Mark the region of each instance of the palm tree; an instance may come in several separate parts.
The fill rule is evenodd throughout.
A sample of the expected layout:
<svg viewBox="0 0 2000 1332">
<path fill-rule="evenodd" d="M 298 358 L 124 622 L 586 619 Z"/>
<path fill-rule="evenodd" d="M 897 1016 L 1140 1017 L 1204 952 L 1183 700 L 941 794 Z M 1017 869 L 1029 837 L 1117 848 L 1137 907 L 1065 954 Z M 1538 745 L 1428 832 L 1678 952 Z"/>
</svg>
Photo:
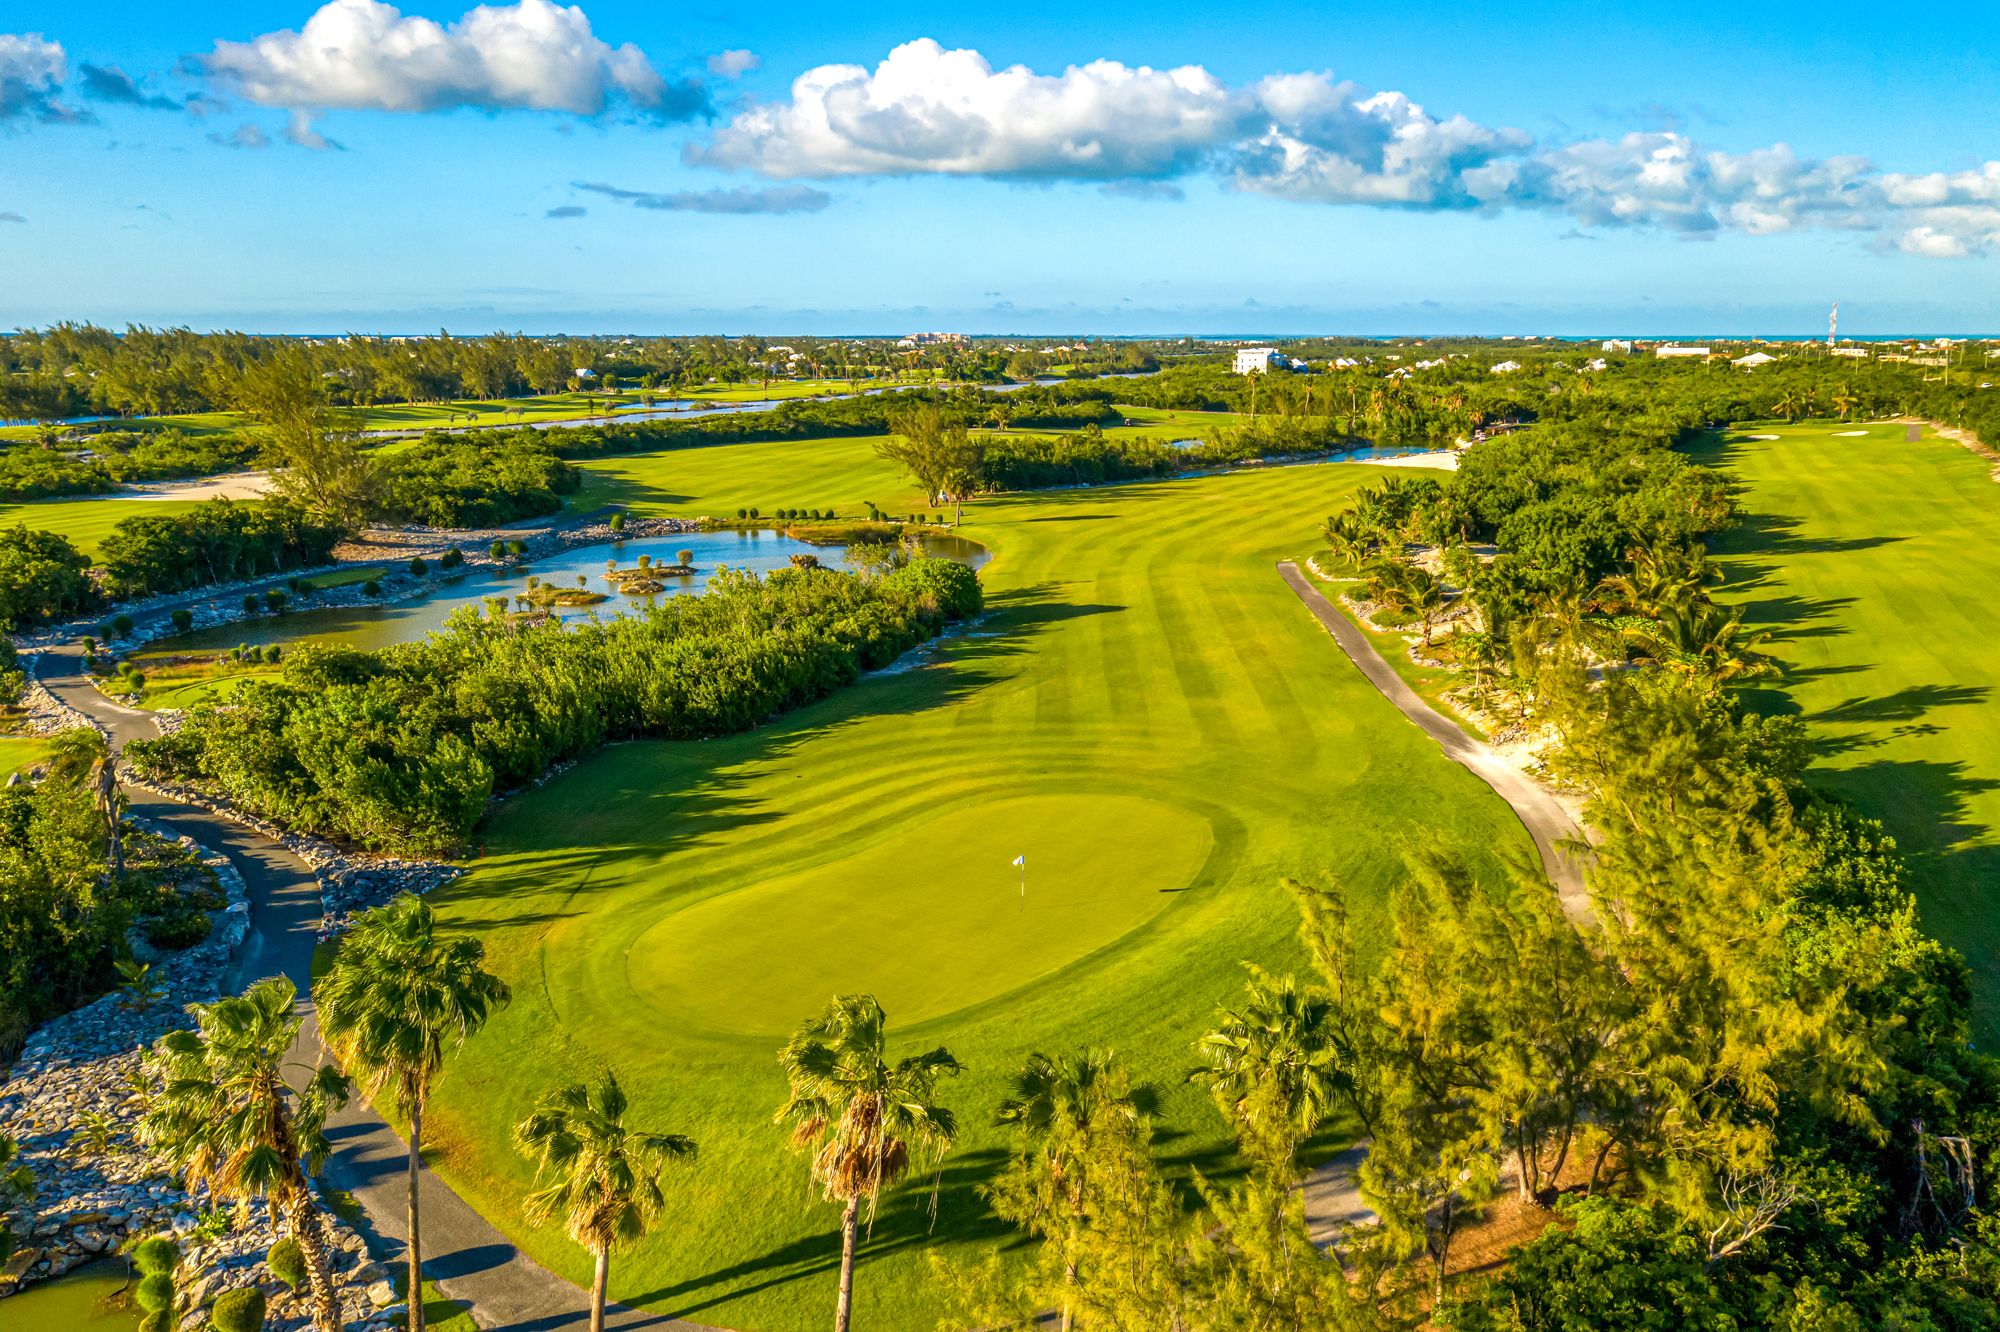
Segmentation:
<svg viewBox="0 0 2000 1332">
<path fill-rule="evenodd" d="M 483 1026 L 489 1015 L 511 997 L 506 984 L 483 968 L 484 944 L 469 938 L 439 939 L 433 909 L 421 898 L 407 893 L 384 906 L 361 914 L 342 940 L 331 967 L 313 989 L 323 1037 L 372 1098 L 390 1090 L 409 1121 L 407 1169 L 409 1328 L 414 1332 L 423 1328 L 422 1259 L 419 1188 L 424 1107 L 446 1055 Z"/>
<path fill-rule="evenodd" d="M 1626 637 L 1639 646 L 1652 661 L 1669 670 L 1704 680 L 1712 689 L 1731 682 L 1777 673 L 1775 664 L 1757 650 L 1771 638 L 1769 632 L 1745 627 L 1742 607 L 1724 608 L 1709 601 L 1692 605 L 1667 608 L 1655 622 L 1626 629 Z"/>
<path fill-rule="evenodd" d="M 860 1203 L 867 1198 L 871 1219 L 881 1193 L 899 1182 L 917 1158 L 940 1159 L 956 1136 L 955 1115 L 934 1100 L 939 1079 L 959 1073 L 961 1065 L 943 1046 L 889 1064 L 886 1057 L 886 1015 L 872 994 L 836 996 L 824 1013 L 801 1024 L 778 1058 L 790 1084 L 790 1095 L 773 1122 L 792 1125 L 792 1146 L 810 1157 L 812 1178 L 831 1200 L 842 1202 L 842 1251 L 836 1311 L 836 1332 L 847 1332 L 851 1316 L 853 1267 Z"/>
<path fill-rule="evenodd" d="M 573 1239 L 593 1255 L 595 1265 L 591 1299 L 590 1332 L 603 1332 L 611 1249 L 642 1237 L 664 1210 L 663 1174 L 672 1166 L 691 1163 L 697 1153 L 694 1142 L 685 1136 L 647 1133 L 626 1125 L 628 1101 L 614 1074 L 606 1068 L 594 1084 L 574 1083 L 543 1096 L 532 1114 L 515 1126 L 516 1148 L 535 1161 L 537 1181 L 549 1181 L 525 1200 L 524 1213 L 535 1224 L 561 1223 Z"/>
<path fill-rule="evenodd" d="M 1136 1129 L 1144 1116 L 1124 1070 L 1109 1051 L 1086 1050 L 1072 1056 L 1031 1055 L 1013 1081 L 1013 1093 L 1001 1104 L 997 1122 L 1021 1129 L 1023 1161 L 1033 1161 L 1043 1185 L 1036 1200 L 1044 1225 L 1059 1232 L 1063 1250 L 1065 1287 L 1074 1287 L 1078 1282 L 1077 1240 L 1087 1221 L 1087 1201 L 1095 1151 L 1103 1133 Z M 1061 1332 L 1069 1332 L 1073 1324 L 1073 1305 L 1066 1291 L 1060 1314 Z"/>
<path fill-rule="evenodd" d="M 1846 421 L 1853 410 L 1862 403 L 1862 399 L 1849 384 L 1843 384 L 1838 387 L 1832 400 L 1840 420 Z"/>
<path fill-rule="evenodd" d="M 260 979 L 239 996 L 189 1006 L 196 1027 L 162 1036 L 146 1063 L 158 1090 L 139 1125 L 141 1140 L 161 1151 L 183 1174 L 189 1188 L 204 1184 L 217 1199 L 266 1197 L 298 1243 L 305 1260 L 313 1323 L 318 1332 L 339 1332 L 341 1317 L 329 1268 L 323 1220 L 308 1181 L 332 1149 L 323 1131 L 327 1114 L 347 1100 L 347 1080 L 331 1065 L 313 1068 L 298 1091 L 288 1085 L 286 1073 L 297 1067 L 288 1059 L 303 1023 L 293 982 L 283 976 Z"/>
<path fill-rule="evenodd" d="M 98 813 L 105 825 L 108 872 L 114 881 L 122 874 L 122 847 L 121 830 L 123 799 L 118 783 L 115 757 L 104 735 L 93 727 L 78 726 L 57 733 L 51 743 L 50 777 L 93 792 Z"/>
<path fill-rule="evenodd" d="M 1208 1065 L 1191 1075 L 1191 1080 L 1207 1088 L 1241 1133 L 1246 1145 L 1258 1150 L 1275 1173 L 1293 1174 L 1298 1148 L 1331 1112 L 1337 1096 L 1353 1084 L 1351 1072 L 1344 1068 L 1332 1028 L 1332 1000 L 1323 990 L 1301 984 L 1292 976 L 1277 978 L 1251 963 L 1244 1007 L 1220 1011 L 1217 1027 L 1198 1041 L 1197 1048 Z"/>
</svg>

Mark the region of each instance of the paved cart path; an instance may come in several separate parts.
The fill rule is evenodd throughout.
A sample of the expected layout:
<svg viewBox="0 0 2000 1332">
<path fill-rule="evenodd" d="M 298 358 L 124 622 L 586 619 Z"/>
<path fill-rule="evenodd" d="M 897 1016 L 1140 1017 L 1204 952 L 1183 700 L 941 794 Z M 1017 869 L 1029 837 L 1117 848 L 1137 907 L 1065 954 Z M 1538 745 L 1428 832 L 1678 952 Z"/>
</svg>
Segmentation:
<svg viewBox="0 0 2000 1332">
<path fill-rule="evenodd" d="M 1564 844 L 1582 840 L 1581 830 L 1557 801 L 1544 788 L 1420 697 L 1391 667 L 1364 632 L 1336 608 L 1290 560 L 1277 564 L 1281 576 L 1367 679 L 1406 716 L 1440 745 L 1446 755 L 1472 772 L 1496 792 L 1516 814 L 1537 847 L 1546 876 L 1555 887 L 1567 916 L 1580 928 L 1594 926 L 1594 916 L 1584 883 L 1584 861 Z"/>
<path fill-rule="evenodd" d="M 587 1326 L 587 1292 L 531 1260 L 434 1173 L 424 1171 L 420 1184 L 427 1275 L 448 1297 L 468 1303 L 479 1326 L 516 1332 L 550 1332 Z M 243 876 L 249 894 L 251 929 L 228 978 L 233 989 L 266 975 L 286 974 L 306 997 L 321 916 L 318 879 L 311 868 L 286 848 L 241 824 L 131 786 L 126 791 L 132 813 L 157 821 L 229 857 Z M 406 1143 L 358 1096 L 328 1124 L 336 1150 L 325 1171 L 329 1182 L 352 1193 L 365 1211 L 362 1229 L 384 1262 L 400 1262 L 407 1236 Z M 58 699 L 104 725 L 114 747 L 159 735 L 153 714 L 121 706 L 100 694 L 84 677 L 80 647 L 69 644 L 40 653 L 38 678 Z M 704 1332 L 700 1325 L 620 1307 L 609 1311 L 606 1326 L 622 1329 L 651 1328 L 666 1332 Z M 310 1064 L 323 1052 L 309 1002 L 301 1001 L 308 1018 L 297 1057 Z"/>
</svg>

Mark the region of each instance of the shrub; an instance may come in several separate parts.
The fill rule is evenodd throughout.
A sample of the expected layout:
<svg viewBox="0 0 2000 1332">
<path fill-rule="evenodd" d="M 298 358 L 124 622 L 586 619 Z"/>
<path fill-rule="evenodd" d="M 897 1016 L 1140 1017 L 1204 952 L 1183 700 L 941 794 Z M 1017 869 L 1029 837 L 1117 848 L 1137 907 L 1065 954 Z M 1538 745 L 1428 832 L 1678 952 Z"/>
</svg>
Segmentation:
<svg viewBox="0 0 2000 1332">
<path fill-rule="evenodd" d="M 128 614 L 121 613 L 112 620 L 112 626 L 117 636 L 125 636 L 131 634 L 135 626 L 133 618 Z"/>
<path fill-rule="evenodd" d="M 212 922 L 206 914 L 195 911 L 180 911 L 171 914 L 148 918 L 144 924 L 144 932 L 148 942 L 157 948 L 168 950 L 180 950 L 204 941 L 210 932 Z"/>
<path fill-rule="evenodd" d="M 440 557 L 439 564 L 440 568 L 446 570 L 454 569 L 463 565 L 464 555 L 458 546 L 452 546 Z"/>
<path fill-rule="evenodd" d="M 382 591 L 381 585 L 378 580 L 371 579 L 363 585 L 363 592 L 365 596 L 372 597 L 380 596 Z"/>
<path fill-rule="evenodd" d="M 682 566 L 691 566 L 694 553 L 691 549 L 682 548 L 676 552 L 677 563 Z"/>
<path fill-rule="evenodd" d="M 420 577 L 424 576 L 428 571 L 428 566 L 425 560 L 420 556 L 411 558 L 408 566 L 410 574 Z"/>
<path fill-rule="evenodd" d="M 527 549 L 526 542 L 517 538 L 506 542 L 506 548 L 509 555 L 516 557 L 526 556 Z"/>
<path fill-rule="evenodd" d="M 171 1272 L 158 1272 L 144 1276 L 136 1288 L 135 1298 L 140 1307 L 149 1313 L 158 1314 L 169 1310 L 174 1300 L 175 1286 Z"/>
<path fill-rule="evenodd" d="M 609 518 L 609 529 L 615 533 L 623 532 L 626 524 L 626 516 L 623 511 L 613 513 Z"/>
<path fill-rule="evenodd" d="M 759 519 L 760 515 L 758 508 L 753 506 L 748 509 L 748 517 L 753 520 Z"/>
<path fill-rule="evenodd" d="M 269 588 L 265 593 L 265 599 L 270 609 L 274 612 L 281 612 L 287 604 L 288 598 L 287 594 L 284 590 L 277 588 Z"/>
<path fill-rule="evenodd" d="M 507 543 L 503 540 L 495 539 L 489 548 L 489 557 L 496 561 L 504 560 L 508 552 Z"/>
<path fill-rule="evenodd" d="M 746 507 L 739 507 L 737 514 L 738 520 L 746 520 L 751 517 L 751 510 Z"/>
<path fill-rule="evenodd" d="M 191 611 L 185 608 L 177 608 L 171 614 L 171 620 L 177 632 L 184 633 L 191 631 L 193 621 L 193 616 Z"/>
<path fill-rule="evenodd" d="M 266 1299 L 262 1291 L 254 1287 L 227 1291 L 216 1299 L 210 1311 L 210 1317 L 214 1332 L 260 1332 L 264 1326 L 267 1309 Z"/>
<path fill-rule="evenodd" d="M 948 618 L 961 619 L 977 615 L 983 607 L 983 591 L 976 575 L 970 568 L 953 560 L 938 558 L 919 558 L 884 578 L 885 585 L 932 598 L 939 612 Z"/>
<path fill-rule="evenodd" d="M 284 1237 L 273 1244 L 267 1253 L 267 1266 L 273 1275 L 294 1290 L 302 1289 L 306 1285 L 307 1271 L 302 1249 L 294 1238 Z"/>
<path fill-rule="evenodd" d="M 300 595 L 310 595 L 318 590 L 315 583 L 307 579 L 294 579 L 293 584 L 293 590 Z"/>
<path fill-rule="evenodd" d="M 143 1275 L 169 1274 L 179 1263 L 179 1248 L 173 1240 L 163 1235 L 152 1235 L 129 1246 L 126 1253 L 134 1268 Z"/>
</svg>

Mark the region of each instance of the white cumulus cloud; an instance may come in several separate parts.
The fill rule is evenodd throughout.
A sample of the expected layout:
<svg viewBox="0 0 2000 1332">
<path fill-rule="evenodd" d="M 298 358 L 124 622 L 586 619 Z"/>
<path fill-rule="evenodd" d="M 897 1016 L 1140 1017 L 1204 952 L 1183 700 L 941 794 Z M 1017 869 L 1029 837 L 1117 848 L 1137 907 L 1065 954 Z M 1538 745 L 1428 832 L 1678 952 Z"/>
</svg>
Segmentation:
<svg viewBox="0 0 2000 1332">
<path fill-rule="evenodd" d="M 691 163 L 785 179 L 936 174 L 1010 179 L 1089 180 L 1119 196 L 1171 198 L 1179 180 L 1204 175 L 1231 189 L 1305 203 L 1426 210 L 1542 210 L 1564 214 L 1583 228 L 1644 227 L 1692 237 L 1835 230 L 1866 234 L 1911 254 L 1948 258 L 2000 250 L 2000 161 L 1968 171 L 1922 175 L 1887 174 L 1860 156 L 1805 157 L 1783 143 L 1741 151 L 1710 150 L 1677 130 L 1636 132 L 1605 139 L 1539 141 L 1521 130 L 1430 112 L 1401 92 L 1373 90 L 1322 72 L 1283 73 L 1232 86 L 1198 65 L 1162 70 L 1101 59 L 1046 75 L 1019 65 L 996 70 L 980 53 L 921 39 L 898 46 L 877 66 L 825 65 L 801 73 L 783 101 L 747 106 L 685 155 Z"/>
<path fill-rule="evenodd" d="M 1045 76 L 1018 65 L 997 71 L 975 50 L 947 50 L 932 39 L 919 39 L 895 48 L 873 71 L 859 65 L 826 65 L 809 70 L 794 81 L 788 102 L 748 107 L 689 156 L 694 161 L 782 178 L 926 173 L 1105 179 L 1179 173 L 1243 132 L 1244 100 L 1199 66 L 1162 71 L 1101 60 Z"/>
<path fill-rule="evenodd" d="M 195 62 L 211 79 L 254 103 L 295 110 L 362 110 L 422 112 L 465 107 L 492 110 L 521 109 L 597 115 L 618 95 L 643 110 L 682 117 L 698 109 L 703 99 L 694 85 L 669 83 L 639 48 L 629 43 L 614 47 L 596 36 L 583 9 L 542 0 L 480 5 L 448 24 L 405 14 L 381 0 L 328 0 L 300 29 L 271 32 L 247 41 L 222 41 Z"/>
<path fill-rule="evenodd" d="M 0 33 L 0 120 L 30 119 L 48 123 L 70 123 L 90 120 L 88 113 L 62 103 L 60 95 L 68 73 L 67 55 L 60 44 L 35 33 Z"/>
</svg>

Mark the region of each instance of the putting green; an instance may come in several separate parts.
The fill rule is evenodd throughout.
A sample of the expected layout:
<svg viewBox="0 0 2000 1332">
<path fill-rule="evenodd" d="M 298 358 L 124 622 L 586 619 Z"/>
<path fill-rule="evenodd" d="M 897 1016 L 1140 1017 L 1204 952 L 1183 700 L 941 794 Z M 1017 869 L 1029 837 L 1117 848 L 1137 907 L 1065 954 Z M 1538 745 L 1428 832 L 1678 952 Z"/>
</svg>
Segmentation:
<svg viewBox="0 0 2000 1332">
<path fill-rule="evenodd" d="M 780 1035 L 836 993 L 870 991 L 903 1022 L 922 1022 L 989 999 L 1054 972 L 1134 930 L 1169 906 L 1200 870 L 1215 842 L 1205 818 L 1157 800 L 1125 796 L 1075 795 L 976 801 L 936 815 L 854 854 L 701 902 L 667 917 L 637 940 L 628 958 L 634 991 L 667 1013 L 719 1032 Z"/>
<path fill-rule="evenodd" d="M 1111 1047 L 1160 1095 L 1166 1165 L 1218 1177 L 1234 1168 L 1225 1122 L 1187 1073 L 1218 1005 L 1239 999 L 1247 959 L 1282 971 L 1306 968 L 1285 875 L 1342 886 L 1365 949 L 1381 938 L 1408 847 L 1443 847 L 1487 874 L 1534 853 L 1512 811 L 1369 686 L 1275 572 L 1276 560 L 1310 553 L 1318 526 L 1378 469 L 1340 464 L 995 498 L 968 505 L 966 535 L 989 546 L 986 615 L 905 662 L 748 733 L 705 741 L 620 743 L 496 809 L 470 872 L 434 894 L 442 921 L 479 937 L 515 997 L 448 1065 L 429 1110 L 427 1144 L 442 1175 L 542 1263 L 587 1281 L 588 1258 L 558 1230 L 520 1222 L 532 1172 L 510 1145 L 512 1128 L 547 1088 L 614 1066 L 642 1127 L 695 1138 L 700 1163 L 676 1177 L 664 1226 L 612 1262 L 616 1298 L 703 1325 L 767 1332 L 822 1328 L 832 1310 L 838 1211 L 817 1198 L 771 1116 L 786 1094 L 776 1057 L 783 1035 L 840 991 L 874 989 L 889 1014 L 892 1057 L 944 1044 L 966 1070 L 945 1088 L 960 1134 L 933 1194 L 928 1177 L 886 1197 L 858 1257 L 856 1324 L 881 1332 L 935 1328 L 942 1310 L 931 1255 L 971 1262 L 1018 1251 L 981 1192 L 1012 1142 L 994 1116 L 1028 1053 Z M 866 438 L 693 448 L 584 463 L 596 501 L 679 517 L 789 504 L 914 511 L 922 502 Z M 1027 911 L 1011 860 L 1028 853 Z"/>
</svg>

